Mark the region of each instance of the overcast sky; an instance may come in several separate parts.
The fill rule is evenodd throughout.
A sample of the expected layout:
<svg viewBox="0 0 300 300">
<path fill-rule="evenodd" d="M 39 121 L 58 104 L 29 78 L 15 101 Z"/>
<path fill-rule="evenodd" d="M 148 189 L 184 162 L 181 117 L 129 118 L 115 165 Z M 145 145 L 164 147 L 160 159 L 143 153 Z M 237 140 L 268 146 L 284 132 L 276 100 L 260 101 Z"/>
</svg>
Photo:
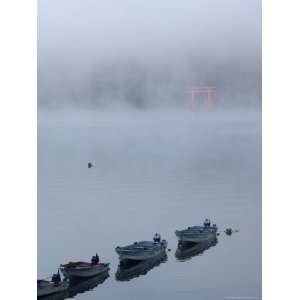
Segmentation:
<svg viewBox="0 0 300 300">
<path fill-rule="evenodd" d="M 101 102 L 103 97 L 115 98 L 120 102 L 130 102 L 130 96 L 136 97 L 135 103 L 143 100 L 143 92 L 146 98 L 165 92 L 165 97 L 180 97 L 178 85 L 182 85 L 182 89 L 188 84 L 213 84 L 219 86 L 224 93 L 223 97 L 227 97 L 226 91 L 233 96 L 234 90 L 244 95 L 257 98 L 260 94 L 261 3 L 257 0 L 166 0 L 162 1 L 144 0 L 39 0 L 38 17 L 39 105 L 79 102 L 83 105 L 91 102 L 91 98 L 98 98 L 92 103 Z M 158 82 L 167 88 L 158 87 Z"/>
</svg>

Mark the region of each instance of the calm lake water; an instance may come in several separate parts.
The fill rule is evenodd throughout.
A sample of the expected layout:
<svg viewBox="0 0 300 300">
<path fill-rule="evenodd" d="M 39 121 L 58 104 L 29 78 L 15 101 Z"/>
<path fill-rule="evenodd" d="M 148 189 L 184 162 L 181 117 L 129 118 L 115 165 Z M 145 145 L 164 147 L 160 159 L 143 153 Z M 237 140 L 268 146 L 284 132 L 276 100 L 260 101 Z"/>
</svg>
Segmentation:
<svg viewBox="0 0 300 300">
<path fill-rule="evenodd" d="M 261 297 L 261 138 L 260 111 L 198 112 L 104 113 L 99 112 L 55 113 L 39 112 L 38 129 L 38 277 L 46 277 L 55 272 L 61 263 L 79 260 L 87 260 L 98 251 L 101 260 L 111 263 L 110 278 L 95 278 L 78 286 L 69 296 L 79 300 L 114 299 L 195 299 L 214 300 L 232 297 Z M 135 241 L 152 239 L 154 232 L 158 232 L 168 241 L 171 251 L 161 260 L 120 272 L 115 247 L 125 245 Z M 218 240 L 205 248 L 191 249 L 186 253 L 176 253 L 177 243 L 174 231 L 192 225 L 200 225 L 207 216 L 217 224 L 221 233 Z M 239 229 L 238 233 L 226 236 L 223 230 L 228 227 Z M 90 169 L 86 166 L 90 160 L 94 166 Z"/>
</svg>

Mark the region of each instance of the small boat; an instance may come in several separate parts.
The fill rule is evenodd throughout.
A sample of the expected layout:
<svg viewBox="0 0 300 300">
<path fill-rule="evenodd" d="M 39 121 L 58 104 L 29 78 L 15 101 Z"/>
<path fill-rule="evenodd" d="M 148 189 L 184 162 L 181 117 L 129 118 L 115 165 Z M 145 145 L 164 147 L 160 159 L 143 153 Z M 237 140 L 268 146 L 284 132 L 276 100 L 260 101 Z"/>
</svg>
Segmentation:
<svg viewBox="0 0 300 300">
<path fill-rule="evenodd" d="M 192 242 L 197 243 L 210 240 L 211 239 L 216 237 L 218 228 L 217 228 L 216 224 L 211 225 L 211 221 L 208 219 L 206 219 L 203 224 L 203 226 L 198 226 L 188 227 L 187 229 L 181 230 L 176 230 L 175 233 L 180 243 L 188 242 Z"/>
<path fill-rule="evenodd" d="M 130 245 L 123 247 L 116 247 L 116 251 L 119 256 L 120 261 L 127 260 L 131 260 L 140 261 L 150 259 L 162 254 L 163 253 L 165 253 L 167 246 L 167 241 L 165 240 L 161 240 L 161 236 L 159 234 L 155 234 L 153 241 L 144 241 L 136 242 Z"/>
<path fill-rule="evenodd" d="M 68 288 L 70 283 L 65 280 L 62 281 L 60 275 L 59 270 L 55 275 L 54 273 L 52 277 L 50 280 L 46 279 L 38 279 L 37 282 L 37 296 L 40 297 L 46 296 L 58 293 L 65 292 Z"/>
<path fill-rule="evenodd" d="M 183 244 L 179 243 L 176 251 L 175 254 L 176 259 L 180 261 L 185 261 L 190 259 L 193 257 L 201 255 L 210 248 L 215 246 L 218 242 L 217 238 L 214 238 L 209 241 L 201 242 L 199 243 L 187 242 Z"/>
<path fill-rule="evenodd" d="M 102 263 L 99 261 L 99 257 L 97 253 L 96 255 L 92 257 L 91 262 L 81 262 L 83 261 L 75 262 L 70 262 L 66 264 L 61 264 L 60 269 L 63 274 L 66 278 L 83 278 L 95 276 L 106 272 L 109 270 L 109 263 Z"/>
<path fill-rule="evenodd" d="M 138 277 L 142 275 L 146 275 L 149 271 L 163 263 L 167 261 L 167 255 L 166 253 L 162 253 L 161 255 L 146 260 L 140 261 L 129 261 L 126 263 L 120 263 L 117 270 L 115 277 L 117 281 L 129 281 L 134 278 Z"/>
</svg>

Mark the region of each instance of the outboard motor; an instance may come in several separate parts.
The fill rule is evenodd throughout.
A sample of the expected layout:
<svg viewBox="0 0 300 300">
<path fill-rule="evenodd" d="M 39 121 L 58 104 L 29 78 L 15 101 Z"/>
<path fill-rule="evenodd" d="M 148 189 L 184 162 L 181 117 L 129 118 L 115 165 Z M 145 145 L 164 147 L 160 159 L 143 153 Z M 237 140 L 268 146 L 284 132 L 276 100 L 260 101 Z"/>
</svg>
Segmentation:
<svg viewBox="0 0 300 300">
<path fill-rule="evenodd" d="M 99 262 L 99 257 L 97 253 L 96 254 L 96 255 L 92 257 L 91 262 L 93 265 L 100 263 Z"/>
<path fill-rule="evenodd" d="M 51 281 L 56 284 L 60 283 L 61 281 L 61 277 L 59 271 L 59 269 L 57 273 L 52 275 Z"/>
<path fill-rule="evenodd" d="M 209 219 L 205 219 L 204 223 L 204 227 L 210 227 L 211 223 Z"/>
<path fill-rule="evenodd" d="M 161 241 L 161 237 L 160 234 L 156 233 L 153 238 L 153 241 L 156 242 L 160 242 Z"/>
</svg>

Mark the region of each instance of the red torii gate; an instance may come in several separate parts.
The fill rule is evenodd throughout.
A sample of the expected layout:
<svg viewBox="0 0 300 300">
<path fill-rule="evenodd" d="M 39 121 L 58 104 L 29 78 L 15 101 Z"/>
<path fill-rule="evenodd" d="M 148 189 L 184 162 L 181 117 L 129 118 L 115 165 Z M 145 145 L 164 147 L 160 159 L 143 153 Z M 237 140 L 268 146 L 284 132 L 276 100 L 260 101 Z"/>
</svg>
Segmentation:
<svg viewBox="0 0 300 300">
<path fill-rule="evenodd" d="M 192 110 L 195 111 L 196 109 L 196 101 L 195 97 L 197 93 L 204 93 L 206 94 L 205 105 L 208 109 L 209 108 L 213 105 L 215 92 L 216 87 L 212 86 L 191 86 L 190 90 L 189 88 L 189 93 L 191 93 L 191 100 L 190 105 Z"/>
</svg>

